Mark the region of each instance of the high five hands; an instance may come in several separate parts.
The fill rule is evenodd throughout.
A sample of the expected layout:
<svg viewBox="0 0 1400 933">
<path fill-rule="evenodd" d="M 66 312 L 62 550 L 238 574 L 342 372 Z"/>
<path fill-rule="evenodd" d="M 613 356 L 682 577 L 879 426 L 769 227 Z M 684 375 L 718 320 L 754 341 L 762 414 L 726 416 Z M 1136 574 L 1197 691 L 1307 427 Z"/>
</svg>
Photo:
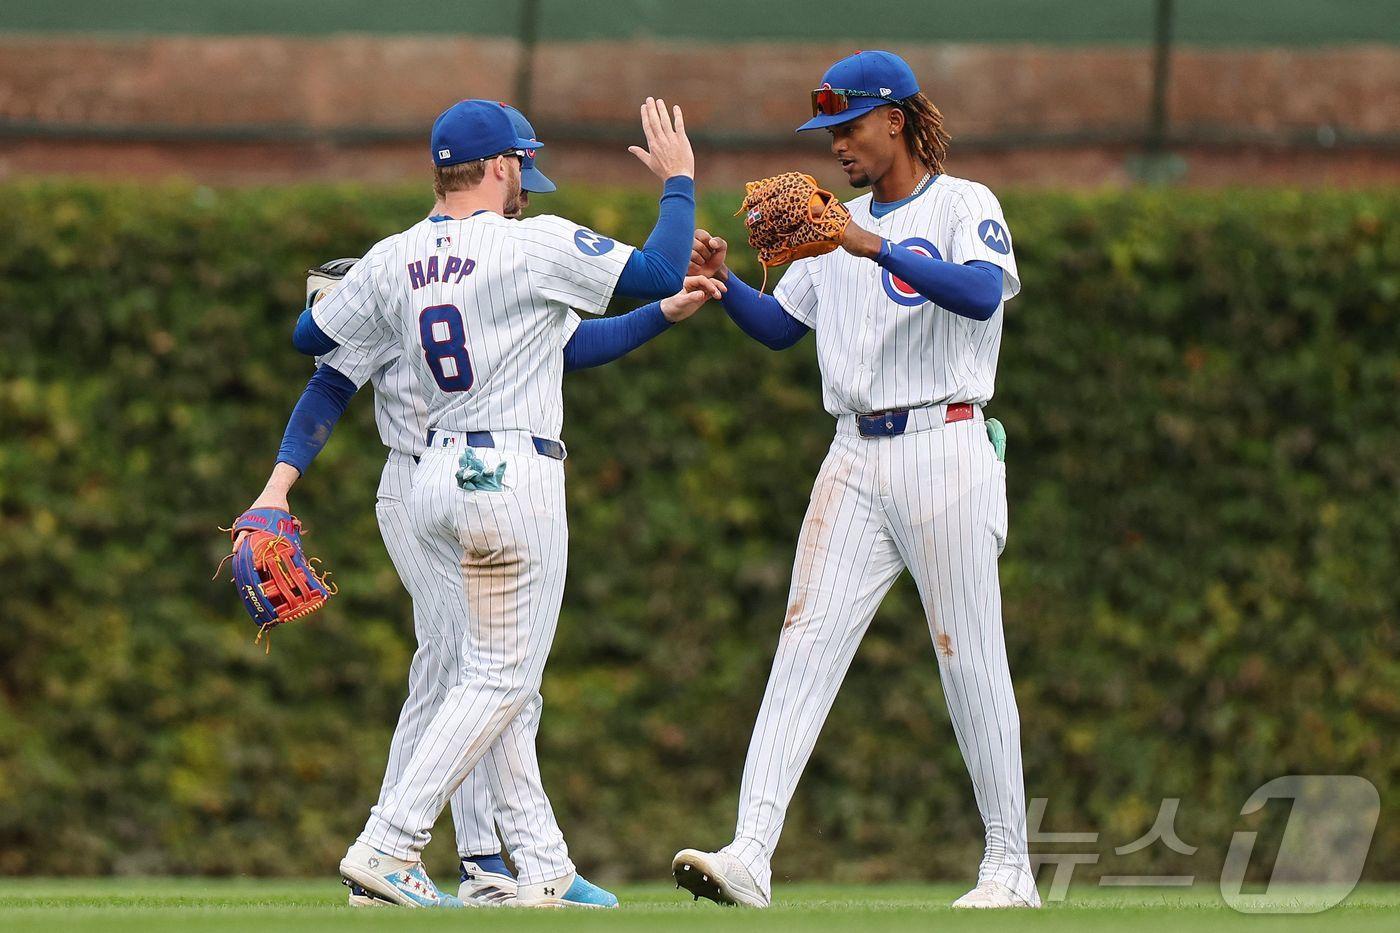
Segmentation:
<svg viewBox="0 0 1400 933">
<path fill-rule="evenodd" d="M 697 229 L 694 234 L 692 254 L 682 291 L 662 301 L 661 310 L 669 322 L 675 323 L 688 317 L 710 300 L 720 300 L 727 291 L 728 268 L 723 265 L 727 251 L 727 242 L 721 238 L 713 237 L 704 229 Z"/>
<path fill-rule="evenodd" d="M 701 275 L 727 281 L 729 272 L 724 262 L 727 255 L 727 242 L 722 238 L 712 236 L 709 232 L 703 229 L 695 229 L 691 258 L 687 273 L 692 276 Z"/>
<path fill-rule="evenodd" d="M 640 110 L 647 147 L 630 146 L 629 150 L 661 180 L 677 176 L 694 177 L 695 161 L 691 145 L 685 131 L 681 108 L 675 105 L 669 113 L 664 100 L 648 97 Z"/>
<path fill-rule="evenodd" d="M 664 317 L 672 324 L 682 321 L 694 314 L 698 309 L 711 299 L 719 300 L 727 290 L 727 285 L 722 281 L 703 275 L 688 275 L 684 280 L 683 288 L 677 294 L 664 299 L 659 304 Z"/>
</svg>

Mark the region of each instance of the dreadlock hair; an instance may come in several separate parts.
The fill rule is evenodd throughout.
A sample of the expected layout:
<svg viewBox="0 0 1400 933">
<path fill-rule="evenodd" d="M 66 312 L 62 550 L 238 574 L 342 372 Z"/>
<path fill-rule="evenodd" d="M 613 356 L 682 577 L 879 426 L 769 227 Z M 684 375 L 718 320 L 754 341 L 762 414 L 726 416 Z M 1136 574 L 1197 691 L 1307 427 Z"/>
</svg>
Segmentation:
<svg viewBox="0 0 1400 933">
<path fill-rule="evenodd" d="M 903 136 L 915 160 L 936 174 L 941 174 L 951 138 L 945 128 L 943 116 L 937 107 L 922 93 L 917 93 L 900 101 L 898 105 L 906 117 Z"/>
</svg>

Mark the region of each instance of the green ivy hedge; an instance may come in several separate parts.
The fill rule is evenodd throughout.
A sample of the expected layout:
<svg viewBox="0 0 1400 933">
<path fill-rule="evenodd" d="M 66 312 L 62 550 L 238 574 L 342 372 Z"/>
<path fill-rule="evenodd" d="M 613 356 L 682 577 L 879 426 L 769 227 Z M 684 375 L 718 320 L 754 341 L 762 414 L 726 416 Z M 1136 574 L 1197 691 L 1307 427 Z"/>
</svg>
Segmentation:
<svg viewBox="0 0 1400 933">
<path fill-rule="evenodd" d="M 1100 831 L 1098 872 L 1210 873 L 1219 864 L 1249 792 L 1282 773 L 1360 773 L 1382 790 L 1383 814 L 1368 869 L 1372 877 L 1400 877 L 1400 821 L 1393 789 L 1400 769 L 1400 414 L 1400 195 L 1279 192 L 1163 193 L 1010 196 L 1005 201 L 1026 288 L 1009 307 L 994 413 L 1008 425 L 1012 532 L 1002 564 L 1007 636 L 1022 717 L 1028 795 L 1048 798 L 1047 831 Z M 341 187 L 243 191 L 24 182 L 0 189 L 0 487 L 0 873 L 330 873 L 374 799 L 412 648 L 408 603 L 379 540 L 371 503 L 384 453 L 360 401 L 293 500 L 343 591 L 310 623 L 279 633 L 266 657 L 228 584 L 209 580 L 226 546 L 218 530 L 257 493 L 309 368 L 288 341 L 309 264 L 362 249 L 424 214 L 424 190 Z M 578 862 L 601 879 L 663 877 L 674 849 L 728 841 L 745 747 L 780 626 L 798 525 L 833 426 L 821 409 L 813 342 L 776 354 L 744 338 L 715 306 L 622 362 L 566 379 L 572 557 L 563 617 L 546 680 L 541 752 L 547 785 Z M 798 793 L 777 860 L 777 878 L 970 878 L 980 851 L 980 824 L 944 707 L 925 625 L 907 578 L 888 599 L 861 650 Z M 654 215 L 652 195 L 598 190 L 551 195 L 548 208 L 636 243 Z M 1177 833 L 1200 851 L 1189 859 L 1159 844 L 1127 860 L 1111 850 L 1146 833 L 1163 797 L 1181 797 Z M 701 219 L 739 242 L 730 192 L 702 198 Z M 451 849 L 445 820 L 429 864 L 445 872 Z"/>
</svg>

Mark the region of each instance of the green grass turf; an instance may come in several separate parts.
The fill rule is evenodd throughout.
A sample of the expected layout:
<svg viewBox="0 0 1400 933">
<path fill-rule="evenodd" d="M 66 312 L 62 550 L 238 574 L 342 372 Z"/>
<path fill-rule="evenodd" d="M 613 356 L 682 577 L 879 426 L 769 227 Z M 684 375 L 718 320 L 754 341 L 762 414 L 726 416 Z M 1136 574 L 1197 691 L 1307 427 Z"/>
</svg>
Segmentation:
<svg viewBox="0 0 1400 933">
<path fill-rule="evenodd" d="M 943 931 L 1020 929 L 1165 931 L 1186 929 L 1194 933 L 1230 929 L 1322 929 L 1344 931 L 1394 930 L 1400 906 L 1400 885 L 1370 885 L 1357 888 L 1343 904 L 1319 915 L 1274 917 L 1242 916 L 1224 905 L 1215 889 L 1102 889 L 1087 884 L 1071 891 L 1068 899 L 1039 911 L 960 912 L 946 906 L 963 891 L 958 885 L 782 885 L 777 891 L 778 904 L 764 912 L 725 909 L 706 901 L 695 903 L 681 891 L 656 885 L 614 887 L 624 906 L 618 911 L 526 911 L 522 910 L 412 911 L 393 909 L 349 909 L 344 902 L 344 891 L 333 880 L 59 879 L 0 879 L 0 930 L 127 931 L 248 931 L 391 930 L 468 927 L 473 930 L 609 929 L 625 931 L 731 929 L 824 931 L 849 930 Z"/>
</svg>

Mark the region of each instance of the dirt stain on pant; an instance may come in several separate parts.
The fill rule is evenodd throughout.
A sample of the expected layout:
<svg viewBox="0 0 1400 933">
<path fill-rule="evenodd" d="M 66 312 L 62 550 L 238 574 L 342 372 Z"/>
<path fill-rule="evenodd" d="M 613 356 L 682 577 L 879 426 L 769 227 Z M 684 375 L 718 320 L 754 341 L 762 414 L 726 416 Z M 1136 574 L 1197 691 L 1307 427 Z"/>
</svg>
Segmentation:
<svg viewBox="0 0 1400 933">
<path fill-rule="evenodd" d="M 945 658 L 950 658 L 954 656 L 954 652 L 950 636 L 945 631 L 937 631 L 935 638 L 935 643 L 937 651 Z"/>
<path fill-rule="evenodd" d="M 460 559 L 469 609 L 481 629 L 498 632 L 517 625 L 521 601 L 527 583 L 528 561 L 522 550 L 509 543 L 487 550 L 467 550 Z"/>
<path fill-rule="evenodd" d="M 798 595 L 794 599 L 788 609 L 783 626 L 784 630 L 790 628 L 797 620 L 805 606 L 805 595 Z"/>
</svg>

